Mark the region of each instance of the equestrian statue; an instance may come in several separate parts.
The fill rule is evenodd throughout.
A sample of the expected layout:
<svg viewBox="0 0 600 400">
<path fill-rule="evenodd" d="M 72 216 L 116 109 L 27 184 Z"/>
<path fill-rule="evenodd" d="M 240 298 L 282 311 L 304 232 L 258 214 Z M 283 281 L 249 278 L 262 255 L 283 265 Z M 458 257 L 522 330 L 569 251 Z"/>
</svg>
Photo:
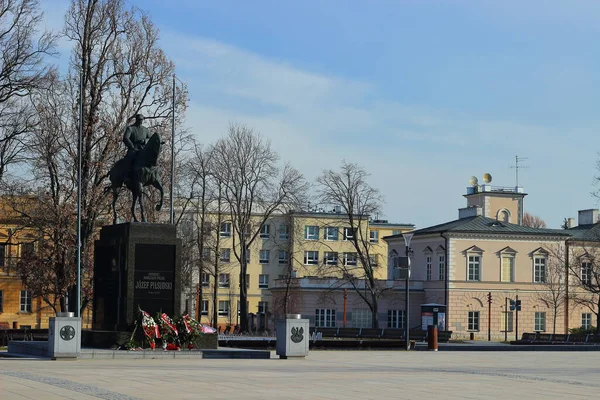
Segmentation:
<svg viewBox="0 0 600 400">
<path fill-rule="evenodd" d="M 113 196 L 112 206 L 113 216 L 113 224 L 117 223 L 116 205 L 121 187 L 125 185 L 132 194 L 132 200 L 131 211 L 134 222 L 138 222 L 135 211 L 136 200 L 138 201 L 141 213 L 141 221 L 146 222 L 142 198 L 144 186 L 152 186 L 160 191 L 160 199 L 155 208 L 157 211 L 161 209 L 163 201 L 163 189 L 158 174 L 157 161 L 161 148 L 161 139 L 158 133 L 150 134 L 149 130 L 142 125 L 144 118 L 141 114 L 136 114 L 134 124 L 127 127 L 123 137 L 123 141 L 127 148 L 127 154 L 113 165 L 108 174 L 111 184 L 106 190 L 112 190 Z"/>
</svg>

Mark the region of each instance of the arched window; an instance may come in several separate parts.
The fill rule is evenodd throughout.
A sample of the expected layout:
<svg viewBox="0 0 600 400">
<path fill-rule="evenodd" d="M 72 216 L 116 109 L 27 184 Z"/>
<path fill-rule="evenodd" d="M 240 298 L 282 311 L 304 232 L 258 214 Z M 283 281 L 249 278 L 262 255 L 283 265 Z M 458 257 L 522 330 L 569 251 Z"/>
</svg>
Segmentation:
<svg viewBox="0 0 600 400">
<path fill-rule="evenodd" d="M 511 215 L 509 210 L 505 209 L 502 209 L 498 211 L 496 220 L 497 219 L 499 221 L 509 223 L 510 221 L 510 217 Z"/>
</svg>

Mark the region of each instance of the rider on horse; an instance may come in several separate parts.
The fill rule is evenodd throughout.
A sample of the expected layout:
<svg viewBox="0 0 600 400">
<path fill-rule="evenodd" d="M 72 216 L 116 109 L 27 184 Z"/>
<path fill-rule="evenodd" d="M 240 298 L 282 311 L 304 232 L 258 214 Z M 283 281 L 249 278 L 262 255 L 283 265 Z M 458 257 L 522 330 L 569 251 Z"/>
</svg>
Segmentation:
<svg viewBox="0 0 600 400">
<path fill-rule="evenodd" d="M 138 152 L 143 149 L 151 135 L 148 129 L 142 125 L 144 118 L 142 114 L 135 114 L 135 123 L 127 127 L 123 137 L 123 141 L 127 148 L 127 153 L 124 159 L 126 167 L 126 171 L 131 171 L 133 170 Z"/>
</svg>

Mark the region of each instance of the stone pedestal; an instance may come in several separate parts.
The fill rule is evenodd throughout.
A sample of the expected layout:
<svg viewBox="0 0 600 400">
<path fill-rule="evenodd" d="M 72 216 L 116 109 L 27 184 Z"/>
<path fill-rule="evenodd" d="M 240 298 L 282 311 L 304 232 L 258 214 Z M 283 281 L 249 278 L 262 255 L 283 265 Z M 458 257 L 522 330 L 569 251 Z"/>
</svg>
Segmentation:
<svg viewBox="0 0 600 400">
<path fill-rule="evenodd" d="M 81 318 L 72 317 L 73 313 L 58 313 L 58 317 L 50 317 L 49 322 L 48 351 L 48 356 L 54 359 L 76 359 L 79 355 L 81 351 Z M 61 316 L 63 315 L 70 315 L 68 316 Z"/>
<path fill-rule="evenodd" d="M 290 314 L 292 315 L 287 315 L 285 320 L 280 320 L 276 322 L 276 336 L 277 340 L 276 349 L 276 354 L 280 356 L 281 359 L 286 359 L 289 357 L 304 357 L 308 355 L 309 347 L 309 319 L 300 319 L 300 315 L 296 314 Z"/>
<path fill-rule="evenodd" d="M 99 240 L 95 244 L 93 329 L 104 330 L 125 330 L 133 324 L 138 315 L 138 307 L 154 316 L 159 310 L 173 316 L 180 313 L 181 290 L 180 267 L 180 240 L 176 239 L 176 226 L 168 224 L 134 223 L 125 223 L 102 227 Z"/>
</svg>

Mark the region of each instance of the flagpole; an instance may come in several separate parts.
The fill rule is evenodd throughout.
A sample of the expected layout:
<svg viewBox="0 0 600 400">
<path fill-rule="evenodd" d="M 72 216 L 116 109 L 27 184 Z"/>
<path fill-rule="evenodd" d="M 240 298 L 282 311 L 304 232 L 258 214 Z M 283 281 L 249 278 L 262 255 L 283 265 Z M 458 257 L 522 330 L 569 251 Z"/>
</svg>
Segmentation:
<svg viewBox="0 0 600 400">
<path fill-rule="evenodd" d="M 78 163 L 77 168 L 77 235 L 76 258 L 76 299 L 75 316 L 80 318 L 81 314 L 81 202 L 82 184 L 81 180 L 82 176 L 82 147 L 83 125 L 83 100 L 84 92 L 83 65 L 80 75 L 80 81 L 79 112 L 78 143 L 77 159 Z"/>
</svg>

